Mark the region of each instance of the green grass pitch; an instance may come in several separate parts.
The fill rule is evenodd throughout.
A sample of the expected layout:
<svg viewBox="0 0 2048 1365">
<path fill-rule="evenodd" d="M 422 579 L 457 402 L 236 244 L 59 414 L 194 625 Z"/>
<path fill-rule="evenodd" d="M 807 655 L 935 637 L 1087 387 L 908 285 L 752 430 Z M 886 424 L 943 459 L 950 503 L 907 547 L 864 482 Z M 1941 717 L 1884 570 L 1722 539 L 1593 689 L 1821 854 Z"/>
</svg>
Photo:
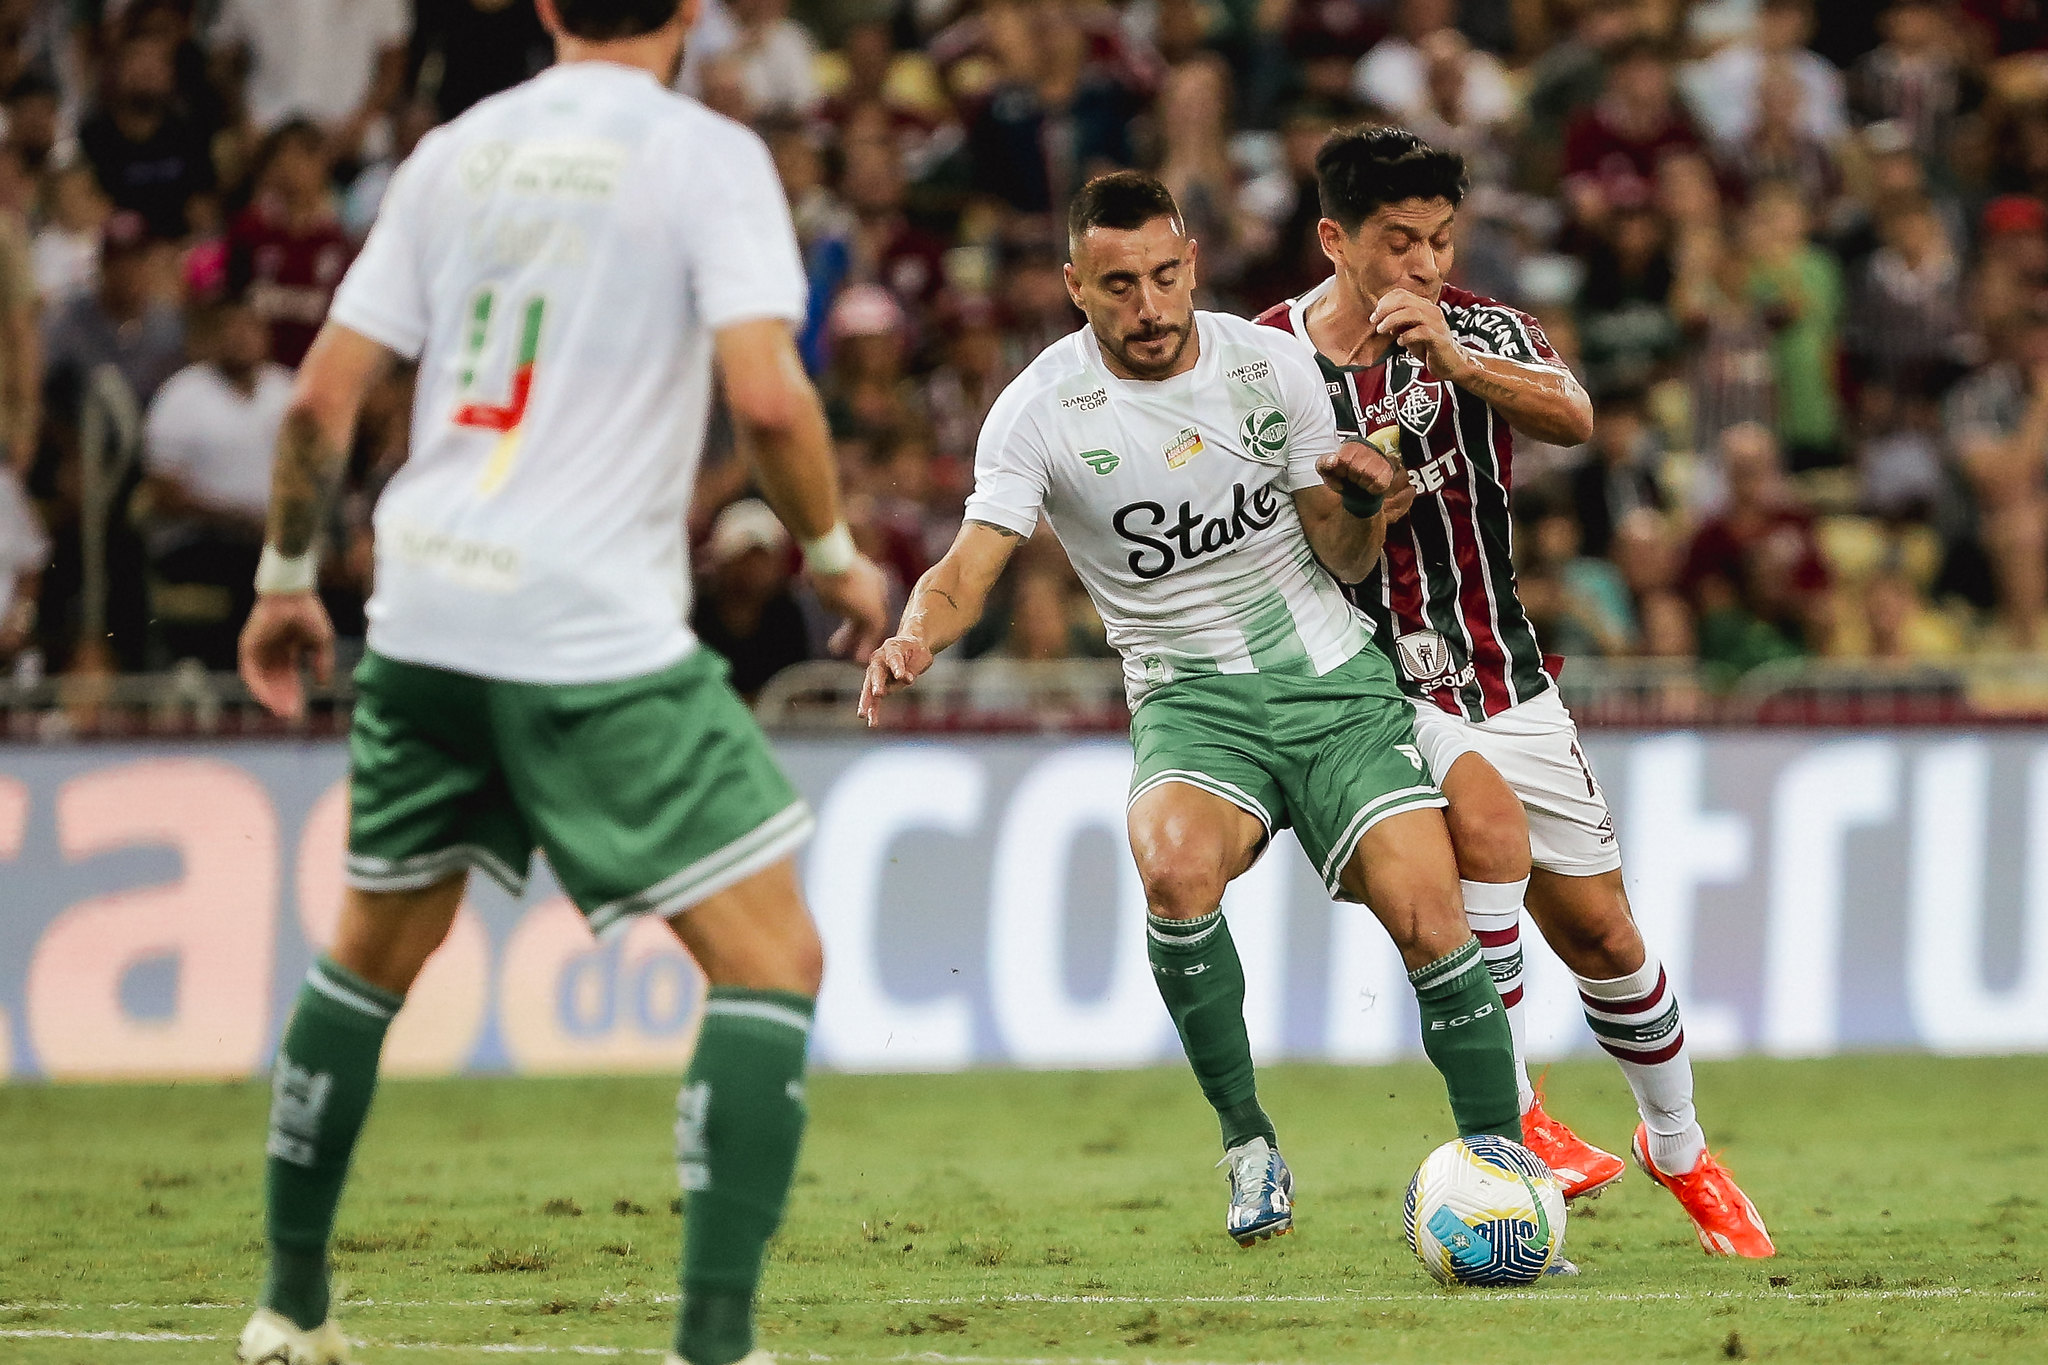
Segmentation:
<svg viewBox="0 0 2048 1365">
<path fill-rule="evenodd" d="M 763 1340 L 787 1362 L 1543 1362 L 2048 1360 L 2048 1060 L 1860 1057 L 1832 1061 L 1719 1063 L 1698 1068 L 1707 1129 L 1771 1222 L 1781 1255 L 1761 1264 L 1704 1258 L 1674 1203 L 1637 1173 L 1571 1218 L 1568 1247 L 1586 1274 L 1517 1293 L 1437 1290 L 1401 1245 L 1400 1196 L 1414 1164 L 1448 1134 L 1440 1084 L 1426 1068 L 1272 1067 L 1263 1088 L 1298 1179 L 1298 1232 L 1247 1251 L 1224 1238 L 1214 1124 L 1185 1071 L 814 1079 L 807 1155 L 764 1291 Z M 339 1309 L 365 1363 L 658 1357 L 667 1339 L 678 1231 L 669 1147 L 673 1081 L 637 1079 L 392 1082 L 380 1094 L 340 1219 Z M 259 1273 L 261 1085 L 0 1089 L 0 1360 L 12 1365 L 226 1362 Z M 1588 1136 L 1620 1149 L 1634 1118 L 1616 1069 L 1591 1062 L 1557 1066 L 1549 1080 L 1554 1109 Z"/>
</svg>

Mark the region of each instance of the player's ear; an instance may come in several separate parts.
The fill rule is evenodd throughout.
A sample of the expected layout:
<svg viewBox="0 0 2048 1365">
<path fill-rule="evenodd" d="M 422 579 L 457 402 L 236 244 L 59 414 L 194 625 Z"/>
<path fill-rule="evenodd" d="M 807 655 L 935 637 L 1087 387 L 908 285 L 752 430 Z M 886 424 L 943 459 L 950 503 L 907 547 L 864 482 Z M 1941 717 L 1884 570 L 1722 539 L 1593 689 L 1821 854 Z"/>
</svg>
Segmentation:
<svg viewBox="0 0 2048 1365">
<path fill-rule="evenodd" d="M 1343 255 L 1348 240 L 1341 226 L 1335 220 L 1325 217 L 1318 220 L 1317 229 L 1319 244 L 1325 256 L 1335 266 L 1342 267 Z"/>
<path fill-rule="evenodd" d="M 1199 245 L 1197 238 L 1187 237 L 1184 255 L 1184 282 L 1187 290 L 1191 295 L 1198 283 Z"/>
<path fill-rule="evenodd" d="M 1063 275 L 1071 300 L 1076 307 L 1085 310 L 1082 300 L 1081 280 L 1074 262 L 1070 261 L 1063 266 Z"/>
</svg>

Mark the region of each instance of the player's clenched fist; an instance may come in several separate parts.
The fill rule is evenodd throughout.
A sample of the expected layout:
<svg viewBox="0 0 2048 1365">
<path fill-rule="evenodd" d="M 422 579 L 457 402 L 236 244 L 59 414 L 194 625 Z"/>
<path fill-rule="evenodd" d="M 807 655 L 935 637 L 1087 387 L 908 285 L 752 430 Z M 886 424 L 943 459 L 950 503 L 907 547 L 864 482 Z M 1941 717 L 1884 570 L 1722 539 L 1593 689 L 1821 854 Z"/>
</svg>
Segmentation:
<svg viewBox="0 0 2048 1365">
<path fill-rule="evenodd" d="M 923 642 L 909 636 L 895 636 L 884 642 L 869 660 L 857 712 L 871 727 L 879 722 L 879 701 L 891 693 L 906 688 L 932 666 L 934 655 Z"/>
<path fill-rule="evenodd" d="M 1374 306 L 1371 319 L 1375 332 L 1393 337 L 1395 342 L 1424 363 L 1435 378 L 1456 381 L 1461 377 L 1467 357 L 1452 334 L 1442 308 L 1436 303 L 1404 289 L 1393 289 L 1382 295 Z"/>
<path fill-rule="evenodd" d="M 1338 451 L 1320 458 L 1317 463 L 1317 471 L 1331 489 L 1347 496 L 1347 508 L 1355 499 L 1372 500 L 1383 499 L 1403 479 L 1396 466 L 1379 451 L 1364 443 L 1353 441 L 1342 445 Z"/>
</svg>

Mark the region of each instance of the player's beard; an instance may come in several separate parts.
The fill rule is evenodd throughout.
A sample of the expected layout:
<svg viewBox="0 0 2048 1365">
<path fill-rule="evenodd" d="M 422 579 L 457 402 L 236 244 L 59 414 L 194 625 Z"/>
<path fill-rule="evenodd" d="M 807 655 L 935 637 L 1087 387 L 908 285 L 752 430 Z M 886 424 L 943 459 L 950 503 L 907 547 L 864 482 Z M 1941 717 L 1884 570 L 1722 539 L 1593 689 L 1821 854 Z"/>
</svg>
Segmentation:
<svg viewBox="0 0 2048 1365">
<path fill-rule="evenodd" d="M 1124 334 L 1114 342 L 1105 342 L 1107 347 L 1127 372 L 1139 379 L 1161 378 L 1171 374 L 1180 362 L 1193 331 L 1193 319 L 1192 315 L 1176 326 L 1161 325 L 1141 332 Z M 1162 361 L 1155 363 L 1142 362 L 1134 356 L 1131 349 L 1133 345 L 1161 340 L 1177 334 L 1179 340 Z"/>
</svg>

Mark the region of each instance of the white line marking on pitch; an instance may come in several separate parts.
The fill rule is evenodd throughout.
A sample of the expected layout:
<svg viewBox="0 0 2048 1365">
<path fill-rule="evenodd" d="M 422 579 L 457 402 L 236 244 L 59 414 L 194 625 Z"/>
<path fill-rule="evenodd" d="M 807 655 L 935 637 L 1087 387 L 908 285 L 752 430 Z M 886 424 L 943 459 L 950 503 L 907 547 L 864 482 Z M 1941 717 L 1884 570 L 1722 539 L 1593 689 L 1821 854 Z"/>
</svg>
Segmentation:
<svg viewBox="0 0 2048 1365">
<path fill-rule="evenodd" d="M 841 1356 L 784 1352 L 783 1359 L 828 1365 L 840 1361 L 885 1361 L 916 1365 L 1156 1365 L 1150 1357 L 1084 1357 L 1048 1356 L 1021 1357 L 943 1354 L 938 1352 L 905 1353 L 893 1356 Z M 361 1341 L 356 1344 L 381 1352 L 400 1351 L 465 1352 L 499 1355 L 617 1357 L 635 1356 L 658 1357 L 667 1354 L 663 1348 L 625 1348 L 582 1345 L 558 1346 L 518 1343 L 478 1344 Z M 70 1331 L 55 1329 L 0 1329 L 0 1339 L 40 1339 L 150 1343 L 219 1341 L 226 1339 L 216 1335 L 163 1332 Z M 1224 1365 L 1220 1362 L 1175 1360 L 1170 1365 Z"/>
</svg>

